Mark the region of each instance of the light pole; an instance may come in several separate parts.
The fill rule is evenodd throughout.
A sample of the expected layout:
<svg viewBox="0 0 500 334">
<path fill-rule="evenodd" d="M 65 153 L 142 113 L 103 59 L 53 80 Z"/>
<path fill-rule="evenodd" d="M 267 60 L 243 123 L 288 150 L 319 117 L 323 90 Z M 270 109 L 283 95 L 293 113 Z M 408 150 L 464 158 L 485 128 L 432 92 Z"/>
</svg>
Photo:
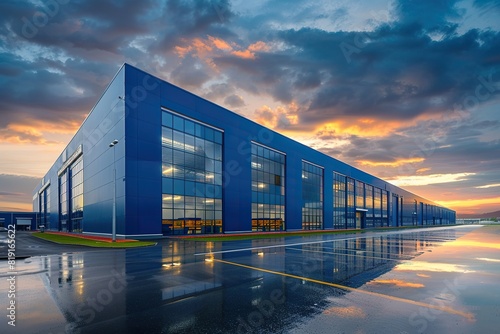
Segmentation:
<svg viewBox="0 0 500 334">
<path fill-rule="evenodd" d="M 110 148 L 113 148 L 113 203 L 112 224 L 112 242 L 116 242 L 116 176 L 115 155 L 115 151 L 114 147 L 118 144 L 118 140 L 114 139 L 109 145 Z"/>
</svg>

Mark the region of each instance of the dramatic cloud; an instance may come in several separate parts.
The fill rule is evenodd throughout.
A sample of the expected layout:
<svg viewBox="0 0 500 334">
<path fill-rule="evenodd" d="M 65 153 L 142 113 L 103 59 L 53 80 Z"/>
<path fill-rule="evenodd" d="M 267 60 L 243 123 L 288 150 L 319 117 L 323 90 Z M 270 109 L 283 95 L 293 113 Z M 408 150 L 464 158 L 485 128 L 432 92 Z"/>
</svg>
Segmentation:
<svg viewBox="0 0 500 334">
<path fill-rule="evenodd" d="M 225 98 L 224 103 L 228 105 L 229 107 L 236 108 L 241 107 L 245 105 L 245 103 L 242 97 L 238 95 L 234 94 Z"/>
<path fill-rule="evenodd" d="M 292 7 L 289 1 L 170 0 L 122 1 L 105 0 L 29 1 L 6 0 L 0 3 L 0 126 L 1 172 L 11 174 L 17 157 L 19 174 L 41 175 L 81 123 L 123 62 L 128 62 L 171 82 L 375 175 L 393 180 L 415 178 L 423 182 L 407 188 L 432 199 L 444 197 L 459 209 L 458 201 L 468 199 L 463 194 L 496 199 L 499 182 L 497 168 L 500 164 L 499 106 L 500 96 L 500 4 L 496 1 L 474 0 L 361 2 L 295 1 Z M 457 182 L 430 184 L 445 175 L 468 175 Z M 19 157 L 19 151 L 28 156 L 43 155 L 36 167 Z M 12 187 L 12 198 L 23 192 Z"/>
</svg>

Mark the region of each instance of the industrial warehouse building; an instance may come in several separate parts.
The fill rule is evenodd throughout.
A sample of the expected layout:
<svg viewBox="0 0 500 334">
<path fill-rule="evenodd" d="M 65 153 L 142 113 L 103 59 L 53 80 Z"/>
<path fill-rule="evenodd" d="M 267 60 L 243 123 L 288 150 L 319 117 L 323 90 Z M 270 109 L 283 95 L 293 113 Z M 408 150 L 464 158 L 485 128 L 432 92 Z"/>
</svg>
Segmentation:
<svg viewBox="0 0 500 334">
<path fill-rule="evenodd" d="M 153 238 L 167 235 L 306 230 L 317 229 L 348 229 L 397 226 L 454 224 L 456 216 L 454 212 L 308 147 L 129 65 L 124 64 L 73 138 L 34 191 L 32 210 L 39 213 L 39 225 L 43 224 L 47 229 L 105 235 L 112 234 L 112 220 L 116 216 L 116 232 L 119 238 Z"/>
</svg>

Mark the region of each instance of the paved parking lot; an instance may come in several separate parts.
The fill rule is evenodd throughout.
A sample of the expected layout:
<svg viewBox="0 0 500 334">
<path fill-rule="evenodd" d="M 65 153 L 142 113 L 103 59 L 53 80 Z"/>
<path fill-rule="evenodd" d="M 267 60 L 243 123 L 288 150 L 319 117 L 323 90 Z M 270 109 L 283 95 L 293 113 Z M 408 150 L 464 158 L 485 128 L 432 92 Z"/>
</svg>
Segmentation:
<svg viewBox="0 0 500 334">
<path fill-rule="evenodd" d="M 16 261 L 16 329 L 11 328 L 5 319 L 0 323 L 0 333 L 75 333 L 121 332 L 126 333 L 420 333 L 475 333 L 496 331 L 500 314 L 498 283 L 500 279 L 500 226 L 459 226 L 340 235 L 329 235 L 223 242 L 204 242 L 189 240 L 161 240 L 156 247 L 121 250 L 103 250 L 73 249 L 61 254 L 37 256 Z M 1 275 L 8 278 L 6 261 L 0 261 Z M 0 282 L 0 291 L 8 291 L 9 283 L 3 278 Z M 0 293 L 0 303 L 7 306 L 9 301 L 4 293 Z"/>
</svg>

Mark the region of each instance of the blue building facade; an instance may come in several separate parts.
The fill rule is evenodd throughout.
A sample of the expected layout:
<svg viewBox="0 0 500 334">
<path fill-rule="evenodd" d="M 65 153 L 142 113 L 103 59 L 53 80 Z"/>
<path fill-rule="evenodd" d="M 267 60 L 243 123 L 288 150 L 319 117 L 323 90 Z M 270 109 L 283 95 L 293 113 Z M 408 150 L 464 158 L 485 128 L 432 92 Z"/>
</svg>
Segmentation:
<svg viewBox="0 0 500 334">
<path fill-rule="evenodd" d="M 38 217 L 38 213 L 34 212 L 14 212 L 0 211 L 0 227 L 8 229 L 12 229 L 24 231 L 31 230 L 36 230 L 37 228 Z"/>
<path fill-rule="evenodd" d="M 33 210 L 39 213 L 39 223 L 50 229 L 109 236 L 112 231 L 113 203 L 116 198 L 116 230 L 118 237 L 135 238 L 153 238 L 165 235 L 307 230 L 312 229 L 349 229 L 394 226 L 442 225 L 455 223 L 456 213 L 299 143 L 125 63 L 118 72 L 71 141 L 35 189 L 33 195 Z"/>
</svg>

